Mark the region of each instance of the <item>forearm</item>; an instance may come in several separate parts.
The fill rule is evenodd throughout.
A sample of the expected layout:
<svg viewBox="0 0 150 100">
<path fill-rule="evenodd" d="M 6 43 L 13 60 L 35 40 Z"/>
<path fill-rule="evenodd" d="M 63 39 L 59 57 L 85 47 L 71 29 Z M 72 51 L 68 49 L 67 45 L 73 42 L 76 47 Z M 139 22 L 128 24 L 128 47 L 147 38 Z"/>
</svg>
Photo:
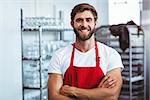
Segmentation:
<svg viewBox="0 0 150 100">
<path fill-rule="evenodd" d="M 116 93 L 118 92 L 116 90 L 116 92 L 112 89 L 104 88 L 100 88 L 88 89 L 84 89 L 76 88 L 74 92 L 74 94 L 77 98 L 89 100 L 103 100 L 105 97 L 105 100 L 117 100 L 118 96 Z"/>
<path fill-rule="evenodd" d="M 48 100 L 73 100 L 71 98 L 60 94 L 52 95 L 49 94 L 48 96 Z"/>
<path fill-rule="evenodd" d="M 72 100 L 70 97 L 60 94 L 60 89 L 63 83 L 62 80 L 62 76 L 59 74 L 49 74 L 48 85 L 48 100 Z"/>
</svg>

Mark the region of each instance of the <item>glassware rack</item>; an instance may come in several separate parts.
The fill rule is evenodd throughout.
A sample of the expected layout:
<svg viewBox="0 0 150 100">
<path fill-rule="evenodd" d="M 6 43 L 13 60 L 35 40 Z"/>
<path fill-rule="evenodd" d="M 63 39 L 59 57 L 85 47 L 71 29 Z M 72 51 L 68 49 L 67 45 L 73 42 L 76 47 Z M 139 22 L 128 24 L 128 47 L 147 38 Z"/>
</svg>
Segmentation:
<svg viewBox="0 0 150 100">
<path fill-rule="evenodd" d="M 61 19 L 52 18 L 44 17 L 24 17 L 23 19 L 22 9 L 21 12 L 21 32 L 22 60 L 22 73 L 23 93 L 23 100 L 48 100 L 47 91 L 48 68 L 48 65 L 51 57 L 56 50 L 67 45 L 73 41 L 64 41 L 63 38 L 63 32 L 70 31 L 72 32 L 72 29 L 67 29 L 63 27 L 63 23 Z M 45 35 L 46 33 L 46 37 Z"/>
<path fill-rule="evenodd" d="M 96 34 L 96 39 L 101 42 L 108 45 L 108 46 L 112 47 L 117 50 L 120 54 L 123 62 L 124 68 L 122 72 L 123 81 L 123 85 L 121 90 L 121 94 L 120 95 L 119 100 L 146 100 L 146 67 L 145 52 L 144 33 L 139 33 L 139 35 L 138 36 L 137 29 L 135 26 L 129 25 L 127 27 L 129 31 L 129 48 L 127 48 L 124 52 L 120 49 L 119 44 L 119 38 L 117 35 L 116 37 L 112 35 L 109 29 L 109 25 L 107 26 L 102 26 L 98 28 L 97 27 Z"/>
</svg>

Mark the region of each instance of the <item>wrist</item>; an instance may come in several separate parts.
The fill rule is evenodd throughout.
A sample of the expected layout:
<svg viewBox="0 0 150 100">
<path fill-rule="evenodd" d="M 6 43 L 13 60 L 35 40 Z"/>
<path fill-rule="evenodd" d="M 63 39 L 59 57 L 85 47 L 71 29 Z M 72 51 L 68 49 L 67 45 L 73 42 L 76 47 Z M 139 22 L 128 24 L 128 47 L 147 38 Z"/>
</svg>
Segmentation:
<svg viewBox="0 0 150 100">
<path fill-rule="evenodd" d="M 84 100 L 89 100 L 90 96 L 89 97 L 88 93 L 85 93 L 87 92 L 83 90 L 85 89 L 81 89 L 76 87 L 74 89 L 74 96 L 78 99 L 84 99 L 82 100 L 86 99 Z"/>
<path fill-rule="evenodd" d="M 78 97 L 77 92 L 78 94 L 77 90 L 78 92 L 78 88 L 76 87 L 72 87 L 74 88 L 73 91 L 74 89 L 73 95 L 76 97 Z"/>
</svg>

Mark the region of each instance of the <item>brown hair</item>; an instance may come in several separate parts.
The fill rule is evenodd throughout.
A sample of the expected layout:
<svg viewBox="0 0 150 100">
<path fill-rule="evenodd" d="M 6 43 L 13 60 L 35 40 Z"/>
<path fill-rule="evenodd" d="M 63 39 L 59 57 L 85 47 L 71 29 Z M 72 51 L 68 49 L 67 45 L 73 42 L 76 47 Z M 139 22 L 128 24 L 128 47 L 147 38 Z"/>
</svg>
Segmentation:
<svg viewBox="0 0 150 100">
<path fill-rule="evenodd" d="M 95 9 L 92 5 L 86 3 L 82 3 L 77 5 L 72 9 L 71 15 L 71 19 L 73 22 L 75 15 L 79 12 L 85 12 L 83 11 L 87 10 L 91 11 L 94 17 L 95 21 L 96 21 L 98 17 L 97 18 L 97 13 Z"/>
</svg>

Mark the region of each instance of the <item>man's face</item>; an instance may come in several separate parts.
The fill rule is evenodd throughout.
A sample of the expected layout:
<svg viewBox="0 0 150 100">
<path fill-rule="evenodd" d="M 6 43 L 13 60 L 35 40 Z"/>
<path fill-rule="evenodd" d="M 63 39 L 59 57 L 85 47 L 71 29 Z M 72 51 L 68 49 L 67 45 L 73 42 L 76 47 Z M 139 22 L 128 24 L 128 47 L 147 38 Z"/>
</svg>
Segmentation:
<svg viewBox="0 0 150 100">
<path fill-rule="evenodd" d="M 71 24 L 72 24 L 73 29 L 74 27 L 74 31 L 75 33 L 77 38 L 83 41 L 88 40 L 93 34 L 95 29 L 96 23 L 94 19 L 94 18 L 93 14 L 89 11 L 83 11 L 85 12 L 80 12 L 75 15 L 74 19 Z"/>
</svg>

